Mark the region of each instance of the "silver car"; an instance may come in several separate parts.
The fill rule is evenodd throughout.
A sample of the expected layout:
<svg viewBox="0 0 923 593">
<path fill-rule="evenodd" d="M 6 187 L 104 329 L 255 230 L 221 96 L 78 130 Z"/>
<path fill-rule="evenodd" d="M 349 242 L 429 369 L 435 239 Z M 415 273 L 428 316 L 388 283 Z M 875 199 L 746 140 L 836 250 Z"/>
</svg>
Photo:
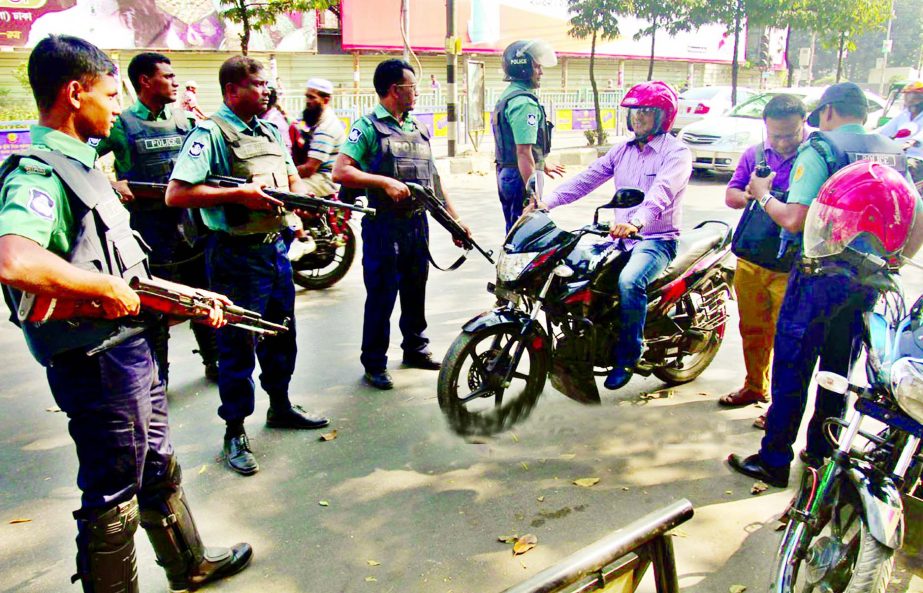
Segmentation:
<svg viewBox="0 0 923 593">
<path fill-rule="evenodd" d="M 723 114 L 732 107 L 731 96 L 732 86 L 708 86 L 688 89 L 679 95 L 678 112 L 671 130 L 674 134 L 689 124 L 699 121 L 708 117 Z M 753 96 L 757 92 L 745 87 L 738 87 L 737 101 L 738 105 Z"/>
<path fill-rule="evenodd" d="M 774 89 L 755 96 L 737 106 L 724 115 L 709 117 L 687 126 L 677 136 L 692 152 L 694 169 L 721 172 L 734 172 L 743 153 L 748 147 L 761 141 L 765 135 L 762 117 L 763 109 L 771 98 L 779 94 L 792 94 L 802 99 L 809 114 L 819 101 L 825 87 L 799 87 Z M 866 90 L 870 111 L 866 125 L 867 129 L 873 129 L 883 111 L 885 102 L 882 98 Z"/>
</svg>

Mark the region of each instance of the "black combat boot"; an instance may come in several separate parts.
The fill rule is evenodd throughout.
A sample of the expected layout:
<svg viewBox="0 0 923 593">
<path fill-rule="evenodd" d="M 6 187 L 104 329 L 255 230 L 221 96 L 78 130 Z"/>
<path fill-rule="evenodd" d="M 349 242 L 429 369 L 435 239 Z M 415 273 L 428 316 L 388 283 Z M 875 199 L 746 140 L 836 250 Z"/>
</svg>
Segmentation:
<svg viewBox="0 0 923 593">
<path fill-rule="evenodd" d="M 133 537 L 139 523 L 139 509 L 137 500 L 133 498 L 128 501 L 101 513 L 90 511 L 78 511 L 74 513 L 78 526 L 77 549 L 77 559 L 78 573 L 72 577 L 72 582 L 81 581 L 84 593 L 139 593 L 137 573 L 137 564 Z"/>
</svg>

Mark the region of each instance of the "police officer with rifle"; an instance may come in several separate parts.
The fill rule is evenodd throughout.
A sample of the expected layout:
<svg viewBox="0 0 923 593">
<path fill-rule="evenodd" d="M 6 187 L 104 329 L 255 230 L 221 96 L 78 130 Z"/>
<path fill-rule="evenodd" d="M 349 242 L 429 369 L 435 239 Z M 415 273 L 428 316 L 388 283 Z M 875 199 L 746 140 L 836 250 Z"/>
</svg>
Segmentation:
<svg viewBox="0 0 923 593">
<path fill-rule="evenodd" d="M 275 323 L 289 322 L 289 331 L 257 341 L 251 333 L 229 326 L 218 331 L 220 416 L 225 422 L 224 453 L 229 468 L 242 475 L 252 475 L 259 470 L 244 428 L 245 418 L 254 412 L 255 396 L 252 374 L 259 357 L 261 386 L 270 397 L 266 425 L 275 428 L 312 429 L 328 425 L 327 418 L 313 416 L 289 401 L 289 385 L 295 366 L 294 285 L 283 234 L 290 226 L 289 215 L 279 208 L 283 202 L 266 194 L 263 187 L 306 194 L 279 130 L 256 117 L 266 109 L 269 96 L 268 73 L 258 61 L 242 55 L 226 59 L 218 73 L 224 100 L 222 107 L 189 134 L 173 171 L 166 198 L 167 205 L 183 208 L 200 208 L 205 225 L 211 230 L 206 249 L 206 268 L 210 289 L 230 296 L 238 305 L 256 311 Z M 247 179 L 248 183 L 222 188 L 205 182 L 211 174 Z"/>
<path fill-rule="evenodd" d="M 195 125 L 194 118 L 176 105 L 178 85 L 169 57 L 153 52 L 145 52 L 137 55 L 129 62 L 128 75 L 139 99 L 119 115 L 109 136 L 98 141 L 97 152 L 101 156 L 113 151 L 118 181 L 115 185 L 131 215 L 131 225 L 152 249 L 150 257 L 153 272 L 159 276 L 192 285 L 200 284 L 205 276 L 204 258 L 202 241 L 196 235 L 193 214 L 186 210 L 166 207 L 165 190 L 148 184 L 166 184 L 187 134 Z M 205 376 L 217 382 L 217 349 L 214 329 L 202 324 L 193 324 L 192 328 L 205 369 Z M 164 321 L 153 329 L 153 346 L 164 382 L 168 384 L 168 323 Z"/>
<path fill-rule="evenodd" d="M 91 137 L 106 137 L 120 109 L 116 65 L 95 46 L 76 37 L 51 35 L 37 43 L 28 61 L 28 76 L 39 111 L 39 124 L 31 129 L 33 150 L 8 158 L 0 168 L 0 276 L 8 306 L 18 312 L 24 295 L 96 302 L 102 318 L 20 323 L 31 352 L 46 367 L 48 382 L 57 405 L 67 414 L 79 464 L 77 483 L 81 491 L 81 508 L 73 514 L 77 522 L 77 575 L 85 593 L 139 592 L 133 535 L 140 524 L 145 529 L 173 591 L 186 591 L 238 572 L 248 565 L 253 551 L 245 542 L 229 548 L 204 548 L 181 485 L 181 473 L 169 434 L 166 396 L 147 332 L 149 319 L 138 315 L 141 298 L 128 284 L 132 279 L 150 280 L 146 248 L 129 226 L 129 217 L 105 175 L 95 169 L 96 151 L 86 143 Z M 214 328 L 223 325 L 222 305 L 230 305 L 225 297 L 199 291 L 199 297 L 212 301 L 208 321 Z"/>
<path fill-rule="evenodd" d="M 384 390 L 393 388 L 393 382 L 387 370 L 387 352 L 390 334 L 390 319 L 396 300 L 400 294 L 403 361 L 406 366 L 438 371 L 440 363 L 432 359 L 426 334 L 425 295 L 428 273 L 428 224 L 423 205 L 412 199 L 409 184 L 415 183 L 432 191 L 441 190 L 436 172 L 427 129 L 410 114 L 418 94 L 415 70 L 404 60 L 388 59 L 377 65 L 373 80 L 380 102 L 371 113 L 359 119 L 348 134 L 333 169 L 333 180 L 345 187 L 367 190 L 370 206 L 378 211 L 374 218 L 364 217 L 362 221 L 363 255 L 363 276 L 367 294 L 364 311 L 361 361 L 365 369 L 364 380 L 373 387 Z M 459 216 L 447 198 L 444 208 L 456 222 Z M 466 236 L 470 236 L 468 229 L 459 223 Z"/>
</svg>

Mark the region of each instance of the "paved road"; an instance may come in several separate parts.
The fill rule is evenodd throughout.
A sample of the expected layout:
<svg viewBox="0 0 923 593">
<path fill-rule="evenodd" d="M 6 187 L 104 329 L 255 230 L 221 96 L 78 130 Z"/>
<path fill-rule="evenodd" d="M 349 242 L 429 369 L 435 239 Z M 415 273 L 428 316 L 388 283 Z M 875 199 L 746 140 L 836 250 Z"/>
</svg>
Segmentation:
<svg viewBox="0 0 923 593">
<path fill-rule="evenodd" d="M 694 383 L 662 393 L 656 379 L 637 379 L 618 392 L 604 392 L 601 407 L 581 407 L 548 387 L 533 416 L 513 431 L 482 444 L 468 443 L 448 431 L 435 398 L 435 374 L 391 365 L 397 389 L 383 393 L 361 386 L 358 354 L 364 293 L 358 264 L 340 285 L 321 293 L 301 293 L 297 301 L 299 355 L 292 400 L 331 416 L 339 437 L 322 443 L 316 434 L 267 430 L 261 425 L 268 403 L 262 393 L 248 427 L 262 470 L 248 479 L 229 473 L 218 460 L 223 428 L 216 415 L 217 389 L 203 381 L 188 328 L 175 328 L 170 402 L 174 437 L 196 518 L 207 542 L 251 541 L 256 551 L 251 569 L 208 590 L 227 592 L 497 593 L 642 515 L 685 496 L 694 503 L 696 515 L 674 538 L 682 589 L 691 593 L 722 593 L 738 583 L 753 591 L 764 590 L 777 541 L 776 519 L 793 492 L 773 489 L 757 497 L 749 494 L 753 481 L 731 473 L 722 462 L 729 452 L 753 452 L 761 435 L 750 426 L 760 409 L 719 410 L 716 397 L 738 387 L 743 375 L 738 333 L 731 328 L 713 366 Z M 54 412 L 41 369 L 31 360 L 15 327 L 0 325 L 0 347 L 6 361 L 0 371 L 0 591 L 24 593 L 72 591 L 74 525 L 70 515 L 79 498 L 74 483 L 76 463 L 63 414 Z M 431 273 L 428 310 L 434 352 L 441 357 L 465 321 L 494 302 L 483 288 L 494 272 L 486 262 L 474 258 L 456 273 Z M 490 176 L 464 175 L 446 180 L 463 217 L 488 245 L 500 245 L 503 224 Z M 723 206 L 723 180 L 694 180 L 686 202 L 686 226 L 709 218 L 735 219 Z M 165 591 L 167 582 L 139 532 L 139 569 L 144 593 Z M 563 226 L 581 226 L 608 194 L 602 191 L 554 214 Z M 535 533 L 540 544 L 517 558 L 496 536 Z M 434 257 L 447 263 L 457 252 L 441 232 L 433 231 Z M 577 488 L 570 482 L 581 477 L 600 477 L 592 489 Z M 392 359 L 401 359 L 395 338 Z"/>
</svg>

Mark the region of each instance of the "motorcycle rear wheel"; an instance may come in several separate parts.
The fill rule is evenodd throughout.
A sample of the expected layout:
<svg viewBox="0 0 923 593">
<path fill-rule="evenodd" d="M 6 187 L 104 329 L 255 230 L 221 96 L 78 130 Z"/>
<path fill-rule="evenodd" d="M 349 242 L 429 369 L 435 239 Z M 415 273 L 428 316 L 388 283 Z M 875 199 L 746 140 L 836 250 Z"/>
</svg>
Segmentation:
<svg viewBox="0 0 923 593">
<path fill-rule="evenodd" d="M 325 265 L 319 266 L 311 264 L 318 258 L 313 254 L 309 254 L 296 261 L 292 262 L 293 279 L 296 284 L 309 290 L 322 290 L 332 286 L 344 278 L 350 269 L 355 258 L 357 238 L 352 226 L 348 223 L 343 226 L 342 245 L 330 245 L 318 248 L 334 250 L 329 262 Z M 330 237 L 331 242 L 338 237 Z"/>
<path fill-rule="evenodd" d="M 548 344 L 542 344 L 542 339 L 530 336 L 525 339 L 523 353 L 508 386 L 501 385 L 517 348 L 523 344 L 518 325 L 509 324 L 489 327 L 474 333 L 463 333 L 456 338 L 446 354 L 438 377 L 437 392 L 439 405 L 451 428 L 458 434 L 464 436 L 488 436 L 504 431 L 530 414 L 543 390 L 548 371 Z"/>
<path fill-rule="evenodd" d="M 893 568 L 893 551 L 876 540 L 869 531 L 865 514 L 858 492 L 845 476 L 841 476 L 834 487 L 832 508 L 828 509 L 817 531 L 807 537 L 805 523 L 792 521 L 789 525 L 779 551 L 771 591 L 777 593 L 884 593 L 890 581 Z"/>
<path fill-rule="evenodd" d="M 672 365 L 656 367 L 652 370 L 653 375 L 668 385 L 676 385 L 689 382 L 697 378 L 712 362 L 720 348 L 723 338 L 726 321 L 710 332 L 706 346 L 699 352 L 684 356 L 682 365 L 678 367 Z M 727 296 L 721 296 L 717 306 L 720 315 L 726 319 Z"/>
</svg>

